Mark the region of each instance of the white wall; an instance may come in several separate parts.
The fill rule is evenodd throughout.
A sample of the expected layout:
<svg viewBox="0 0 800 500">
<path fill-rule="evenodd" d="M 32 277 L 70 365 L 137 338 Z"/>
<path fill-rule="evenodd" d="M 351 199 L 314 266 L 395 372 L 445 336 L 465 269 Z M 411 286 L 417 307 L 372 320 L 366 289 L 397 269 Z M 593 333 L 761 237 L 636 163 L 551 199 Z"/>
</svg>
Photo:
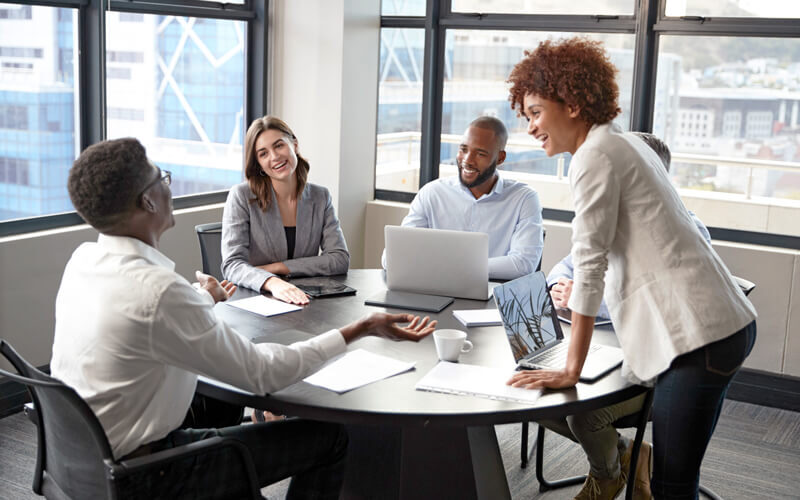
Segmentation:
<svg viewBox="0 0 800 500">
<path fill-rule="evenodd" d="M 796 376 L 800 376 L 800 251 L 714 241 L 713 246 L 734 275 L 740 276 L 756 283 L 756 289 L 750 294 L 750 299 L 758 311 L 759 317 L 757 321 L 758 337 L 753 351 L 745 364 L 746 367 Z M 366 267 L 380 267 L 380 256 L 384 246 L 383 227 L 388 224 L 399 224 L 408 210 L 408 204 L 377 201 L 368 203 L 364 245 Z M 570 251 L 571 227 L 567 222 L 545 221 L 546 235 L 542 269 L 546 272 Z"/>
<path fill-rule="evenodd" d="M 293 129 L 299 140 L 301 152 L 311 164 L 310 181 L 327 187 L 332 195 L 351 255 L 351 267 L 363 266 L 363 233 L 366 201 L 373 198 L 377 104 L 377 80 L 379 57 L 380 1 L 278 0 L 274 5 L 272 113 L 284 119 Z"/>
</svg>

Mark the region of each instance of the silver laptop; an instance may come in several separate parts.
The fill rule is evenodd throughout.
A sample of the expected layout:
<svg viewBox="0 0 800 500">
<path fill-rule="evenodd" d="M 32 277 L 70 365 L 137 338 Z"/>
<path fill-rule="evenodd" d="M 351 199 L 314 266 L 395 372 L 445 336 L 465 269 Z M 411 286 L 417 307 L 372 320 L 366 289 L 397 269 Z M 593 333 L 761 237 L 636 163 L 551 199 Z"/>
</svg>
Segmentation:
<svg viewBox="0 0 800 500">
<path fill-rule="evenodd" d="M 564 338 L 546 282 L 545 275 L 541 272 L 535 272 L 508 282 L 494 288 L 494 298 L 500 312 L 513 355 L 519 367 L 525 369 L 561 369 L 565 368 L 569 342 L 564 342 Z M 591 343 L 580 377 L 581 381 L 592 382 L 600 378 L 621 364 L 624 356 L 620 348 Z"/>
<path fill-rule="evenodd" d="M 483 233 L 396 226 L 385 226 L 386 264 L 386 282 L 389 290 L 420 293 L 481 300 L 487 300 L 491 298 L 488 280 L 488 235 Z"/>
</svg>

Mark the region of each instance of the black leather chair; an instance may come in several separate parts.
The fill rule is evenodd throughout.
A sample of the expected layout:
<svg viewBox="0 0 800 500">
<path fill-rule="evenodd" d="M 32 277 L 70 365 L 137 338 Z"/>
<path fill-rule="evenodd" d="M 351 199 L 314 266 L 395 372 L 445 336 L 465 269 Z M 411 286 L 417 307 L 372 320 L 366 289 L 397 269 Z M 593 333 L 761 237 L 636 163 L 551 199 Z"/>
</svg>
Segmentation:
<svg viewBox="0 0 800 500">
<path fill-rule="evenodd" d="M 213 276 L 220 281 L 223 279 L 221 267 L 222 262 L 221 249 L 221 236 L 222 222 L 216 222 L 194 226 L 199 239 L 202 261 L 203 272 Z"/>
<path fill-rule="evenodd" d="M 15 368 L 19 375 L 0 369 L 0 376 L 26 385 L 35 404 L 38 435 L 37 457 L 32 488 L 35 493 L 50 499 L 125 499 L 141 498 L 149 500 L 164 497 L 164 491 L 143 491 L 143 485 L 151 483 L 146 479 L 160 476 L 161 468 L 170 463 L 191 459 L 202 454 L 224 454 L 224 459 L 240 461 L 241 479 L 235 483 L 241 486 L 236 498 L 261 499 L 255 468 L 248 450 L 241 442 L 228 438 L 215 437 L 147 455 L 124 460 L 115 460 L 105 433 L 98 420 L 88 405 L 75 391 L 58 380 L 40 371 L 17 354 L 8 343 L 0 339 L 0 352 Z M 214 470 L 205 470 L 200 467 L 195 471 L 191 482 L 210 485 L 216 484 Z M 169 494 L 171 499 L 181 496 Z"/>
<path fill-rule="evenodd" d="M 647 395 L 641 412 L 621 418 L 613 423 L 615 428 L 629 428 L 636 427 L 636 431 L 626 492 L 626 499 L 630 500 L 632 497 L 636 465 L 641 444 L 645 429 L 650 417 L 653 395 L 652 389 Z M 536 445 L 536 476 L 542 492 L 552 489 L 579 484 L 585 481 L 586 475 L 579 476 L 553 481 L 547 481 L 543 475 L 543 456 L 545 428 L 539 424 Z M 521 435 L 521 467 L 526 468 L 528 461 L 528 435 L 529 423 L 523 421 Z M 732 276 L 747 297 L 756 287 L 754 283 L 739 277 Z M 700 483 L 699 491 L 711 500 L 723 500 L 714 492 Z"/>
</svg>

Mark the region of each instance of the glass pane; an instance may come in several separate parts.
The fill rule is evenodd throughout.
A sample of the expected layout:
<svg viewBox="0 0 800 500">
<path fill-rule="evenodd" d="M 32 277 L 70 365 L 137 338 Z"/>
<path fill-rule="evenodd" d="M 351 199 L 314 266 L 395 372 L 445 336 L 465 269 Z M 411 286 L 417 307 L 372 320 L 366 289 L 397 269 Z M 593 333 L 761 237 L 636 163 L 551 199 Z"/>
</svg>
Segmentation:
<svg viewBox="0 0 800 500">
<path fill-rule="evenodd" d="M 161 168 L 172 172 L 172 190 L 174 197 L 230 188 L 243 180 L 242 142 L 243 138 L 244 72 L 244 53 L 245 23 L 240 21 L 206 19 L 144 14 L 133 17 L 129 14 L 110 12 L 107 17 L 107 128 L 109 138 L 133 136 L 137 138 L 146 146 L 148 155 Z"/>
<path fill-rule="evenodd" d="M 452 0 L 452 12 L 506 13 L 533 14 L 595 15 L 634 15 L 635 0 L 574 0 L 567 2 L 559 0 Z"/>
<path fill-rule="evenodd" d="M 382 8 L 382 15 L 389 16 L 395 15 L 410 16 L 426 16 L 426 0 L 382 0 L 381 6 Z"/>
<path fill-rule="evenodd" d="M 78 150 L 77 118 L 78 92 L 74 82 L 74 76 L 77 70 L 77 10 L 62 8 L 0 4 L 0 221 L 65 212 L 73 209 L 66 190 L 67 175 Z"/>
<path fill-rule="evenodd" d="M 532 181 L 531 173 L 563 177 L 567 172 L 571 155 L 567 153 L 548 158 L 537 141 L 526 133 L 527 124 L 510 106 L 507 79 L 514 65 L 522 59 L 524 51 L 534 48 L 543 40 L 565 38 L 575 35 L 567 33 L 453 30 L 447 32 L 445 71 L 445 85 L 443 97 L 440 177 L 456 175 L 455 159 L 462 136 L 471 121 L 482 115 L 495 116 L 504 122 L 509 132 L 506 161 L 497 169 L 514 172 L 513 177 Z M 604 35 L 586 35 L 592 39 L 602 41 L 612 61 L 619 70 L 617 80 L 620 90 L 619 104 L 623 112 L 614 120 L 624 129 L 629 129 L 634 58 L 633 35 L 614 34 Z"/>
<path fill-rule="evenodd" d="M 382 29 L 379 71 L 379 94 L 377 132 L 376 188 L 399 191 L 416 192 L 419 185 L 419 171 L 421 126 L 424 31 L 420 29 Z"/>
<path fill-rule="evenodd" d="M 800 208 L 800 91 L 800 40 L 787 38 L 691 37 L 666 36 L 661 38 L 658 65 L 654 125 L 654 133 L 665 139 L 673 153 L 671 177 L 684 195 L 709 198 L 755 199 L 770 205 Z M 796 223 L 795 219 L 761 225 L 761 230 L 790 234 L 797 231 L 787 226 Z M 698 206 L 698 216 L 712 226 L 725 215 L 713 212 L 713 205 L 706 204 L 708 213 Z M 742 220 L 737 227 L 752 230 L 753 221 Z"/>
<path fill-rule="evenodd" d="M 681 16 L 754 17 L 787 18 L 800 18 L 800 3 L 796 0 L 741 0 L 734 2 L 727 0 L 667 0 L 666 7 L 666 15 L 677 17 Z"/>
</svg>

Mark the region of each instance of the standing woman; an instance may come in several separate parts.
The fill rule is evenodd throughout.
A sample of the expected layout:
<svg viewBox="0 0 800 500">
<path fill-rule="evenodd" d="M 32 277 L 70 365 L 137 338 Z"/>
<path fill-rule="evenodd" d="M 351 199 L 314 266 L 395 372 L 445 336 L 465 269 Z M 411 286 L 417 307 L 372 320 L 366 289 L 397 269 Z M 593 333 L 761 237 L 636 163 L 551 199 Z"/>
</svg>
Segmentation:
<svg viewBox="0 0 800 500">
<path fill-rule="evenodd" d="M 632 379 L 655 387 L 653 412 L 654 466 L 651 487 L 655 498 L 696 499 L 700 466 L 709 440 L 714 430 L 729 382 L 751 350 L 756 338 L 755 312 L 712 247 L 701 237 L 656 155 L 641 141 L 610 122 L 619 112 L 615 70 L 600 43 L 577 37 L 565 40 L 543 42 L 514 67 L 509 78 L 511 106 L 528 119 L 528 133 L 539 141 L 548 156 L 566 152 L 572 153 L 569 177 L 575 212 L 571 254 L 575 265 L 574 285 L 568 304 L 574 315 L 566 369 L 519 372 L 508 383 L 533 388 L 564 388 L 577 384 L 593 331 L 593 322 L 604 294 L 625 358 L 623 369 Z"/>
<path fill-rule="evenodd" d="M 245 182 L 235 186 L 230 190 L 223 213 L 222 240 L 222 271 L 225 278 L 238 285 L 261 291 L 270 291 L 274 297 L 287 302 L 299 304 L 308 304 L 308 298 L 302 291 L 278 276 L 311 276 L 345 274 L 349 266 L 349 253 L 327 189 L 307 182 L 309 164 L 298 152 L 297 138 L 287 124 L 277 117 L 266 116 L 253 121 L 248 129 L 245 140 Z"/>
</svg>

